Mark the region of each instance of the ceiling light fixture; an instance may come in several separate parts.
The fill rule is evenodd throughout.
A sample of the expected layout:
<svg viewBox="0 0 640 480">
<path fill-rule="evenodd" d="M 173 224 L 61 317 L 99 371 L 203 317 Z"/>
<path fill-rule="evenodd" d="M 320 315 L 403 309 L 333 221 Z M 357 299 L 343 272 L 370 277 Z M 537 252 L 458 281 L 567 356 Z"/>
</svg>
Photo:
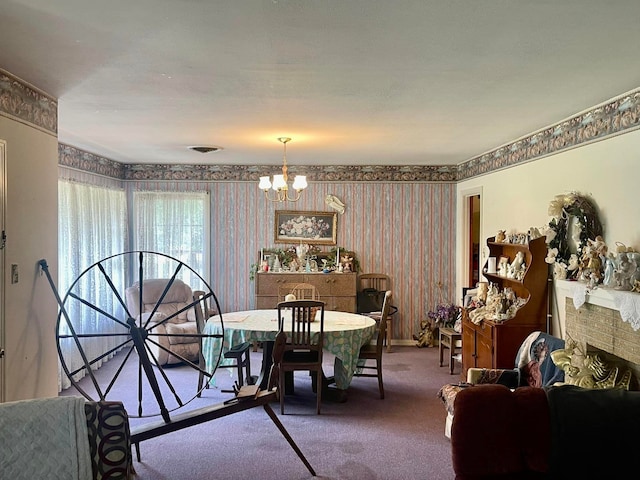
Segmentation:
<svg viewBox="0 0 640 480">
<path fill-rule="evenodd" d="M 223 149 L 221 148 L 223 147 L 213 146 L 190 146 L 189 149 L 200 153 L 206 153 L 215 152 Z"/>
<path fill-rule="evenodd" d="M 286 145 L 292 139 L 287 137 L 281 137 L 277 139 L 284 145 L 282 174 L 274 175 L 272 184 L 269 176 L 264 176 L 260 177 L 259 188 L 265 192 L 266 199 L 273 202 L 283 202 L 287 201 L 294 202 L 299 199 L 301 193 L 307 186 L 306 176 L 301 175 L 297 175 L 294 179 L 292 187 L 296 194 L 292 198 L 289 193 L 287 169 L 288 170 L 286 155 Z M 272 197 L 269 194 L 269 189 L 273 189 L 275 193 Z"/>
</svg>

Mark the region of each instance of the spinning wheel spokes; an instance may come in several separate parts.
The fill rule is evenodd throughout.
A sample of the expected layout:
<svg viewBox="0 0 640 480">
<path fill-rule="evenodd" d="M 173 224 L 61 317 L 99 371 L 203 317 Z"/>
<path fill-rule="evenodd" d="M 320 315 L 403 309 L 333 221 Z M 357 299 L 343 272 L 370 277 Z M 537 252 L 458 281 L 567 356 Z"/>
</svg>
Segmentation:
<svg viewBox="0 0 640 480">
<path fill-rule="evenodd" d="M 79 393 L 91 400 L 124 400 L 130 416 L 146 417 L 160 415 L 168 422 L 170 412 L 187 404 L 198 395 L 198 376 L 211 379 L 220 360 L 221 348 L 213 365 L 204 365 L 203 356 L 186 349 L 171 350 L 169 346 L 185 343 L 197 343 L 201 350 L 203 342 L 211 341 L 222 342 L 223 333 L 205 334 L 202 329 L 206 319 L 202 312 L 203 302 L 212 300 L 220 311 L 217 298 L 207 283 L 200 275 L 180 260 L 155 252 L 138 251 L 113 255 L 93 264 L 78 276 L 61 300 L 49 275 L 45 261 L 40 262 L 48 277 L 60 308 L 56 329 L 56 339 L 61 365 L 65 373 Z M 201 297 L 188 299 L 174 310 L 167 312 L 162 301 L 175 297 L 175 288 L 184 287 L 183 283 L 204 293 Z M 146 282 L 159 278 L 167 279 L 162 293 L 153 304 L 143 302 Z M 138 301 L 134 305 L 126 304 L 124 292 L 133 282 L 139 285 Z M 172 323 L 183 325 L 187 318 L 196 318 L 197 330 L 174 331 Z M 170 358 L 178 364 L 170 366 L 158 357 Z M 129 400 L 133 389 L 137 389 L 135 400 Z M 188 380 L 190 374 L 196 374 L 192 382 Z"/>
</svg>

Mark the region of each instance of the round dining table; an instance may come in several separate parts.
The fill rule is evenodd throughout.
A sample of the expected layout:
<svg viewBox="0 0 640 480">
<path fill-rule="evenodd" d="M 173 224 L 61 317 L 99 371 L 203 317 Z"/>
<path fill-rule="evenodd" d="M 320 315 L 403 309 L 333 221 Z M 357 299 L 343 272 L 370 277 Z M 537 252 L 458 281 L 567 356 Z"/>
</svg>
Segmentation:
<svg viewBox="0 0 640 480">
<path fill-rule="evenodd" d="M 245 342 L 263 342 L 263 363 L 259 382 L 262 388 L 266 388 L 271 362 L 271 348 L 278 332 L 278 309 L 254 310 L 226 313 L 222 313 L 222 321 L 219 315 L 212 316 L 206 322 L 204 333 L 218 336 L 223 333 L 222 342 L 219 337 L 204 337 L 203 342 L 203 354 L 208 370 L 212 371 L 219 366 L 221 354 L 233 346 Z M 374 319 L 363 315 L 345 312 L 324 310 L 324 334 L 323 349 L 335 356 L 334 367 L 334 377 L 336 388 L 343 391 L 347 389 L 357 368 L 360 348 L 372 339 L 376 331 L 376 323 Z M 311 322 L 311 330 L 319 333 L 320 321 Z"/>
</svg>

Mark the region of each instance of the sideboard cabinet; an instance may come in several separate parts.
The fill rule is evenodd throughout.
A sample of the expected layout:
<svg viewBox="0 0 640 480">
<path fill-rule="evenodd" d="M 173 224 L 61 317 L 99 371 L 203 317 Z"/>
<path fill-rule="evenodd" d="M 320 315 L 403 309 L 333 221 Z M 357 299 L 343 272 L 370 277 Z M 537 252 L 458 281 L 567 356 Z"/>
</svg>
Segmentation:
<svg viewBox="0 0 640 480">
<path fill-rule="evenodd" d="M 519 252 L 523 252 L 526 267 L 524 275 L 521 279 L 508 278 L 497 274 L 483 273 L 488 281 L 497 285 L 500 291 L 507 287 L 512 288 L 518 297 L 527 299 L 527 303 L 518 310 L 513 318 L 502 321 L 484 319 L 477 325 L 469 319 L 468 310 L 464 309 L 462 318 L 463 362 L 462 378 L 466 379 L 467 368 L 513 368 L 517 352 L 524 339 L 533 331 L 547 331 L 548 301 L 548 266 L 544 260 L 547 253 L 545 237 L 532 240 L 527 244 L 515 244 L 496 242 L 494 237 L 490 237 L 487 242 L 491 258 L 507 257 L 511 263 Z M 488 268 L 485 263 L 485 273 Z"/>
<path fill-rule="evenodd" d="M 355 313 L 357 296 L 356 289 L 356 281 L 357 275 L 353 273 L 281 273 L 259 272 L 255 274 L 256 290 L 256 309 L 269 309 L 276 308 L 278 302 L 283 300 L 281 296 L 281 288 L 287 284 L 308 283 L 315 286 L 321 301 L 325 302 L 325 309 Z"/>
</svg>

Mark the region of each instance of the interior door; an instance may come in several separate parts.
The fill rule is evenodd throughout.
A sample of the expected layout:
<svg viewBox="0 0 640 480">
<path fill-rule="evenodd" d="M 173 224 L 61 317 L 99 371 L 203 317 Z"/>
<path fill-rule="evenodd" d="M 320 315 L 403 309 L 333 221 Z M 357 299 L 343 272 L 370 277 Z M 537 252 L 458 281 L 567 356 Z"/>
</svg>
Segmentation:
<svg viewBox="0 0 640 480">
<path fill-rule="evenodd" d="M 5 273 L 5 244 L 6 240 L 5 225 L 6 189 L 6 142 L 0 139 L 0 402 L 5 402 L 5 363 L 4 359 L 5 349 L 5 317 L 4 313 L 5 309 L 5 287 L 4 283 Z"/>
<path fill-rule="evenodd" d="M 469 273 L 467 287 L 475 287 L 480 279 L 480 195 L 473 195 L 466 198 L 469 203 L 468 208 L 468 229 L 469 237 L 468 246 L 469 244 L 468 257 Z"/>
</svg>

